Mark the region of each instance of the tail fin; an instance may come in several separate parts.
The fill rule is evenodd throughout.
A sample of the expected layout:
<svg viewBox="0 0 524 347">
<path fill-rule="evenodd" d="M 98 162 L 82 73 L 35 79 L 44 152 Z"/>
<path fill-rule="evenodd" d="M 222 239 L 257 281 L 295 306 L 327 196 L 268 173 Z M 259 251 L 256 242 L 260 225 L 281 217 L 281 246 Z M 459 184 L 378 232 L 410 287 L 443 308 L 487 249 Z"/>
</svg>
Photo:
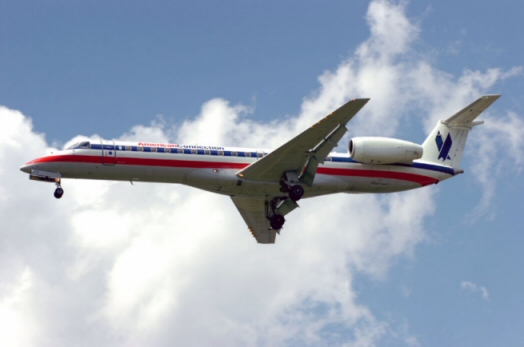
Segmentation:
<svg viewBox="0 0 524 347">
<path fill-rule="evenodd" d="M 447 119 L 439 122 L 427 138 L 422 145 L 423 149 L 423 155 L 420 160 L 431 163 L 436 163 L 451 167 L 458 171 L 464 150 L 467 137 L 470 130 L 477 125 L 483 124 L 483 121 L 474 121 L 478 116 L 501 96 L 499 95 L 487 95 L 480 98 L 454 115 Z"/>
</svg>

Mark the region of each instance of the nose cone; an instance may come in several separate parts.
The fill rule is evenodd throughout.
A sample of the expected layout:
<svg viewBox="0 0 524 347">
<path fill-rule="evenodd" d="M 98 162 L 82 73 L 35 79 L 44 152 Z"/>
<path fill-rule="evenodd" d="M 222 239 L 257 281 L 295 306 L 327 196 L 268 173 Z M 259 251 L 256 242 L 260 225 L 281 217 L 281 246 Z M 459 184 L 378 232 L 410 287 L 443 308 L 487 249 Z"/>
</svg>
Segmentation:
<svg viewBox="0 0 524 347">
<path fill-rule="evenodd" d="M 20 169 L 23 172 L 30 174 L 32 170 L 37 169 L 38 163 L 38 159 L 35 159 L 21 166 Z"/>
<path fill-rule="evenodd" d="M 32 169 L 33 165 L 29 163 L 22 165 L 20 168 L 21 171 L 26 173 L 30 174 Z"/>
</svg>

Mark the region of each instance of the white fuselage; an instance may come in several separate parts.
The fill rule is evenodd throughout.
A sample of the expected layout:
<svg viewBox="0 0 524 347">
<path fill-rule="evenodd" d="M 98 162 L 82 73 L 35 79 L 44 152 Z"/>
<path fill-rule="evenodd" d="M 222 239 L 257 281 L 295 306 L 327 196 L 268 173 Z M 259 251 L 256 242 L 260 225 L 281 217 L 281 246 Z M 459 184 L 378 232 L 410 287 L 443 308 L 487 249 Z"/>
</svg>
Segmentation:
<svg viewBox="0 0 524 347">
<path fill-rule="evenodd" d="M 91 141 L 88 148 L 72 148 L 33 160 L 22 167 L 23 171 L 39 170 L 59 173 L 64 178 L 113 180 L 173 183 L 183 184 L 225 195 L 248 196 L 282 196 L 278 182 L 264 182 L 244 180 L 236 176 L 237 172 L 267 154 L 269 151 L 256 149 L 206 146 L 192 146 L 156 143 L 138 143 L 111 141 Z M 403 191 L 437 183 L 454 175 L 453 169 L 449 167 L 416 161 L 410 164 L 374 165 L 358 163 L 351 159 L 347 154 L 331 153 L 318 168 L 312 187 L 305 187 L 304 198 L 340 192 L 353 193 L 374 193 Z"/>
</svg>

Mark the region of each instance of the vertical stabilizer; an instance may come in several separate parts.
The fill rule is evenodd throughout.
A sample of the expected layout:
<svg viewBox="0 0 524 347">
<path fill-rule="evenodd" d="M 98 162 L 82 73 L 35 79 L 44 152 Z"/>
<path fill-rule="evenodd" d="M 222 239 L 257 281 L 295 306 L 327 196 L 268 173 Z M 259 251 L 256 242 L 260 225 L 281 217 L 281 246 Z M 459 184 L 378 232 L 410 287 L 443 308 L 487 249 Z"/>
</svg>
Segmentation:
<svg viewBox="0 0 524 347">
<path fill-rule="evenodd" d="M 478 116 L 501 96 L 499 95 L 487 95 L 482 97 L 447 119 L 439 122 L 422 145 L 424 152 L 421 161 L 449 166 L 458 171 L 469 132 L 474 126 L 482 124 L 484 121 L 474 121 Z"/>
</svg>

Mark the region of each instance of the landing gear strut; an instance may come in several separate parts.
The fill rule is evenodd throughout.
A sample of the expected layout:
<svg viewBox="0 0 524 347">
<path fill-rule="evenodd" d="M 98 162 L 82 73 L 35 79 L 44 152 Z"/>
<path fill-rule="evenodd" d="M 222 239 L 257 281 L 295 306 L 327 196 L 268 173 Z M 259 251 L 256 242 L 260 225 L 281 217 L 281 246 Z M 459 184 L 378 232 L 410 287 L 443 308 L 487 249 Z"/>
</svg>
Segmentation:
<svg viewBox="0 0 524 347">
<path fill-rule="evenodd" d="M 279 233 L 280 229 L 282 228 L 285 222 L 285 219 L 278 209 L 278 207 L 282 201 L 287 199 L 284 197 L 276 197 L 271 200 L 266 200 L 266 218 L 269 220 L 271 229 L 275 230 Z"/>
<path fill-rule="evenodd" d="M 57 199 L 60 199 L 63 195 L 64 191 L 61 186 L 61 182 L 59 179 L 56 183 L 57 188 L 56 189 L 54 193 L 54 197 Z"/>
<path fill-rule="evenodd" d="M 301 199 L 304 194 L 304 188 L 299 184 L 300 180 L 296 172 L 290 171 L 285 172 L 280 182 L 280 187 L 281 185 L 280 191 L 284 193 L 288 193 L 291 200 L 295 202 Z"/>
<path fill-rule="evenodd" d="M 293 199 L 285 196 L 278 196 L 270 199 L 267 195 L 265 204 L 266 212 L 266 218 L 269 220 L 271 229 L 274 229 L 278 234 L 286 221 L 284 216 L 300 206 Z M 303 188 L 300 186 L 298 186 L 300 191 L 295 192 L 298 197 L 302 196 L 303 192 Z M 291 195 L 293 190 L 291 190 L 290 193 Z"/>
</svg>

